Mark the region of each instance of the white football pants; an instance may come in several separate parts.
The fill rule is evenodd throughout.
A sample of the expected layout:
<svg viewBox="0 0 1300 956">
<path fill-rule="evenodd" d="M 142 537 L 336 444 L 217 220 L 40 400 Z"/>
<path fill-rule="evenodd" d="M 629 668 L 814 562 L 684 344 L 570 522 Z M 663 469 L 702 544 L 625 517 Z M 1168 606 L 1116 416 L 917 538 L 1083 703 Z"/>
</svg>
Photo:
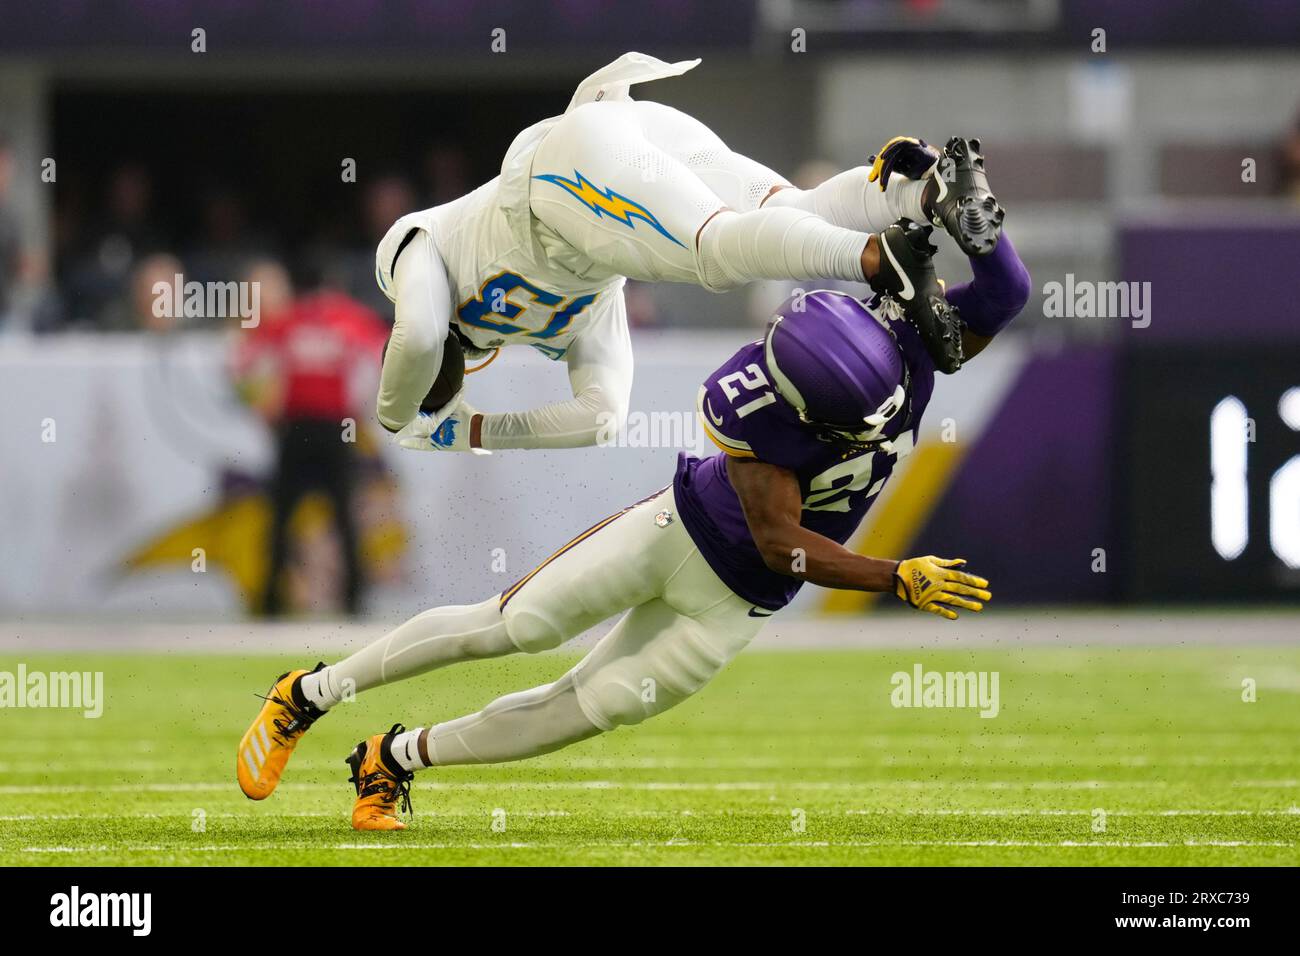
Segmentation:
<svg viewBox="0 0 1300 956">
<path fill-rule="evenodd" d="M 770 614 L 750 615 L 753 606 L 726 587 L 711 569 L 680 522 L 671 487 L 587 529 L 505 592 L 477 605 L 437 608 L 416 616 L 376 642 L 323 672 L 329 704 L 355 691 L 406 678 L 453 662 L 551 649 L 620 612 L 627 612 L 582 660 L 554 683 L 497 699 L 481 711 L 418 731 L 420 760 L 424 766 L 506 761 L 535 756 L 624 724 L 633 724 L 665 711 L 698 691 L 752 640 Z"/>
<path fill-rule="evenodd" d="M 863 282 L 861 259 L 869 234 L 838 226 L 795 204 L 760 206 L 773 188 L 788 182 L 767 167 L 733 151 L 703 123 L 676 109 L 650 101 L 591 102 L 565 113 L 538 146 L 533 160 L 530 205 L 533 214 L 583 255 L 621 275 L 640 280 L 695 283 L 720 292 L 757 279 L 838 279 Z"/>
</svg>

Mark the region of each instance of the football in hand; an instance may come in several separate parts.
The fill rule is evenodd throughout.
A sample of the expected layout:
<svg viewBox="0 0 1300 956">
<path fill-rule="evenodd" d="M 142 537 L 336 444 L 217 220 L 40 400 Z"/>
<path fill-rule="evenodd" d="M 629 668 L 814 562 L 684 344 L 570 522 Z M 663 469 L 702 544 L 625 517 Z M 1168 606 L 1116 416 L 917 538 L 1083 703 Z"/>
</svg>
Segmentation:
<svg viewBox="0 0 1300 956">
<path fill-rule="evenodd" d="M 444 345 L 441 365 L 437 376 L 421 404 L 421 410 L 427 412 L 436 412 L 445 406 L 459 391 L 463 385 L 465 374 L 464 354 L 459 340 L 453 332 L 449 334 Z"/>
</svg>

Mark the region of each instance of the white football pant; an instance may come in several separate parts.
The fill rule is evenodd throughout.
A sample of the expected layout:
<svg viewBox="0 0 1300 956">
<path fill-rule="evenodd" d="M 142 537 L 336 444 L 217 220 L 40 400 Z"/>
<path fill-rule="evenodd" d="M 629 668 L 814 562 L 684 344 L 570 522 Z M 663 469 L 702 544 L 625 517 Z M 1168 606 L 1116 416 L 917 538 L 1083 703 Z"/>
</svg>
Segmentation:
<svg viewBox="0 0 1300 956">
<path fill-rule="evenodd" d="M 329 704 L 351 693 L 460 661 L 548 650 L 623 611 L 623 616 L 582 660 L 554 683 L 497 699 L 479 712 L 404 735 L 418 744 L 420 766 L 507 761 L 533 756 L 665 711 L 695 693 L 749 643 L 770 615 L 734 594 L 713 572 L 680 522 L 671 488 L 604 520 L 578 536 L 505 592 L 477 605 L 433 609 L 415 617 L 376 642 L 322 673 Z"/>
<path fill-rule="evenodd" d="M 720 292 L 757 279 L 836 279 L 863 281 L 861 258 L 869 234 L 837 226 L 809 211 L 788 206 L 759 207 L 775 186 L 789 185 L 785 179 L 759 163 L 733 151 L 703 123 L 680 111 L 653 101 L 590 102 L 563 115 L 538 146 L 533 160 L 530 207 L 534 215 L 575 249 L 603 267 L 635 280 L 691 282 Z M 580 192 L 546 177 L 561 177 L 584 187 Z"/>
</svg>

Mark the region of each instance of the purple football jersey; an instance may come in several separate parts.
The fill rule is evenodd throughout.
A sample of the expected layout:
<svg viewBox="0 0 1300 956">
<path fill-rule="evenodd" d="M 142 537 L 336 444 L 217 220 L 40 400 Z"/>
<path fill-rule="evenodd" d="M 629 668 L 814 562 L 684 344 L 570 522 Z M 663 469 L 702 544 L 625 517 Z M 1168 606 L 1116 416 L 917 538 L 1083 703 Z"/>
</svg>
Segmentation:
<svg viewBox="0 0 1300 956">
<path fill-rule="evenodd" d="M 746 345 L 706 379 L 699 393 L 698 410 L 707 433 L 725 452 L 703 459 L 682 452 L 674 480 L 675 497 L 682 521 L 699 550 L 722 581 L 736 594 L 762 608 L 775 611 L 789 603 L 803 582 L 772 571 L 765 564 L 751 536 L 738 497 L 728 478 L 727 455 L 752 458 L 789 469 L 798 477 L 803 500 L 802 526 L 843 544 L 852 536 L 892 471 L 897 458 L 912 450 L 921 416 L 933 391 L 934 365 L 913 326 L 902 320 L 890 322 L 911 374 L 911 402 L 890 421 L 884 432 L 894 443 L 895 452 L 861 451 L 823 441 L 772 388 L 761 341 Z"/>
</svg>

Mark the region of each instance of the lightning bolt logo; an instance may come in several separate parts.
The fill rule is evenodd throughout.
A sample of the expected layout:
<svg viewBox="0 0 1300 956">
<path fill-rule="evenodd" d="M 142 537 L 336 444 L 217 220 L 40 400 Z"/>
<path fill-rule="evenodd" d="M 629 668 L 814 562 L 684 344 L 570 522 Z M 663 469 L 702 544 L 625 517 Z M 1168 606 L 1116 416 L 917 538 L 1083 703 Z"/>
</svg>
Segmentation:
<svg viewBox="0 0 1300 956">
<path fill-rule="evenodd" d="M 683 244 L 664 228 L 657 218 L 643 206 L 608 188 L 602 191 L 575 169 L 573 180 L 556 174 L 537 175 L 533 178 L 559 186 L 600 217 L 607 216 L 626 225 L 631 229 L 635 229 L 634 218 L 646 223 L 664 237 L 684 248 Z"/>
</svg>

